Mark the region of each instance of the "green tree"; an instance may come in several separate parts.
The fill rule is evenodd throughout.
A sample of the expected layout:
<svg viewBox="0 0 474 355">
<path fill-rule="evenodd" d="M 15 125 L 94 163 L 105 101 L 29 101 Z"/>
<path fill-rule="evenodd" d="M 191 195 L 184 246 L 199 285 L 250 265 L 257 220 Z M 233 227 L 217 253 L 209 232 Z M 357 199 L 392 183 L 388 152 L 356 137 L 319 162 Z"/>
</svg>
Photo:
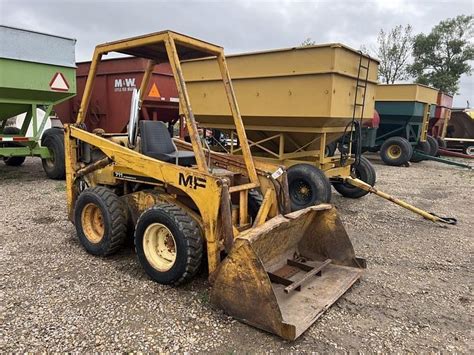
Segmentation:
<svg viewBox="0 0 474 355">
<path fill-rule="evenodd" d="M 382 28 L 380 31 L 377 38 L 377 48 L 373 51 L 380 61 L 379 68 L 379 77 L 382 82 L 388 84 L 392 84 L 398 81 L 408 79 L 409 75 L 408 69 L 411 49 L 413 40 L 412 33 L 412 28 L 409 24 L 404 27 L 399 25 L 386 32 Z"/>
<path fill-rule="evenodd" d="M 472 43 L 474 24 L 473 16 L 461 15 L 454 18 L 442 21 L 436 26 L 432 30 L 428 35 L 420 34 L 415 37 L 413 45 L 413 52 L 414 62 L 410 67 L 410 71 L 418 83 L 433 86 L 443 91 L 453 95 L 459 92 L 459 82 L 461 75 L 471 73 L 472 68 L 469 64 L 469 60 L 474 60 L 474 47 Z"/>
</svg>

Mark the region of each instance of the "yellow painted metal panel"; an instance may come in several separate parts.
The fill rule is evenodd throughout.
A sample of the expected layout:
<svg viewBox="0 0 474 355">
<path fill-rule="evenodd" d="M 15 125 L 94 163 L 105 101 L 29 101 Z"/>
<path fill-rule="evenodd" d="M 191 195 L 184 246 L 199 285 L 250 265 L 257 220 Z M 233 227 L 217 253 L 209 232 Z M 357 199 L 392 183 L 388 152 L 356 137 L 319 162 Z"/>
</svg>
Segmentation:
<svg viewBox="0 0 474 355">
<path fill-rule="evenodd" d="M 438 90 L 434 88 L 419 84 L 384 84 L 382 85 L 378 85 L 376 91 L 376 101 L 414 101 L 431 104 L 436 104 L 437 102 Z"/>
<path fill-rule="evenodd" d="M 245 125 L 309 127 L 344 127 L 352 118 L 356 80 L 360 56 L 358 52 L 338 44 L 287 49 L 228 56 L 227 61 Z M 225 104 L 223 88 L 218 80 L 219 74 L 216 61 L 210 58 L 183 62 L 183 70 L 193 104 L 193 108 L 198 121 L 204 124 L 231 124 L 230 111 Z M 364 118 L 369 119 L 373 117 L 375 88 L 378 63 L 371 59 Z M 363 57 L 363 65 L 367 64 L 368 57 Z"/>
</svg>

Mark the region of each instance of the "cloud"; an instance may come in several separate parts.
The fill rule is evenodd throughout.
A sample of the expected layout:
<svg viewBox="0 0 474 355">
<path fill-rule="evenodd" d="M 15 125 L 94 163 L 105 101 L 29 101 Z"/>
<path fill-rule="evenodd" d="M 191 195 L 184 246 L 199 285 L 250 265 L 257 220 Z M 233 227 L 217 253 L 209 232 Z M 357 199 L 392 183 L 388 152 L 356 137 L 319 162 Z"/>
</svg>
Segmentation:
<svg viewBox="0 0 474 355">
<path fill-rule="evenodd" d="M 412 24 L 415 33 L 427 32 L 441 20 L 461 14 L 474 13 L 473 3 L 468 0 L 437 1 L 389 0 L 345 0 L 296 1 L 284 0 L 265 1 L 251 0 L 164 1 L 88 0 L 0 0 L 0 23 L 70 37 L 77 39 L 76 56 L 78 61 L 90 60 L 95 44 L 164 29 L 171 29 L 224 46 L 226 53 L 231 53 L 297 46 L 308 37 L 319 43 L 341 42 L 357 49 L 363 44 L 368 45 L 375 42 L 379 28 L 389 29 L 399 24 Z M 461 84 L 461 94 L 456 99 L 456 105 L 464 105 L 467 99 L 474 103 L 472 78 L 463 77 Z"/>
</svg>

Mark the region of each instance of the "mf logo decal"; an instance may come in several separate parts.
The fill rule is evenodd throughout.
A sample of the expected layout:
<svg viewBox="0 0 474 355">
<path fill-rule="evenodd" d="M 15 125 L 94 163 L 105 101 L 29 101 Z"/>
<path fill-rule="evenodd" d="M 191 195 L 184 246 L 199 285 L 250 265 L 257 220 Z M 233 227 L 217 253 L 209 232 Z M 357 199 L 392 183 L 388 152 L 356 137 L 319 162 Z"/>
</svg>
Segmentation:
<svg viewBox="0 0 474 355">
<path fill-rule="evenodd" d="M 187 175 L 187 176 L 183 173 L 179 173 L 179 185 L 181 185 L 185 187 L 189 187 L 194 189 L 201 188 L 205 188 L 206 186 L 206 179 L 198 177 L 191 175 Z"/>
<path fill-rule="evenodd" d="M 120 79 L 120 78 L 114 80 L 114 91 L 116 92 L 133 91 L 134 88 L 136 88 L 135 78 L 126 78 Z"/>
</svg>

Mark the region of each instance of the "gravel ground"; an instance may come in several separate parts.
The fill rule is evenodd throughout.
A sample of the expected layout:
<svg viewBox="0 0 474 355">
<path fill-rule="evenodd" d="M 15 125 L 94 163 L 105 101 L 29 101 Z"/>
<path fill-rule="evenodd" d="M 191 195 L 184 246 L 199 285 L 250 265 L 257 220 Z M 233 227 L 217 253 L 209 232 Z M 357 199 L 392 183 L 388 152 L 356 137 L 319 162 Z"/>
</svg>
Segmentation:
<svg viewBox="0 0 474 355">
<path fill-rule="evenodd" d="M 334 192 L 333 201 L 338 207 L 358 255 L 367 258 L 368 268 L 362 280 L 353 287 L 295 342 L 287 342 L 234 320 L 212 307 L 208 299 L 209 286 L 204 275 L 184 287 L 174 288 L 153 283 L 142 271 L 130 246 L 111 258 L 92 257 L 84 251 L 75 236 L 75 230 L 66 218 L 65 185 L 63 181 L 53 181 L 45 178 L 39 159 L 28 159 L 21 168 L 13 168 L 0 164 L 0 243 L 1 256 L 0 352 L 49 351 L 213 351 L 217 352 L 272 351 L 315 351 L 324 352 L 347 351 L 419 352 L 444 351 L 467 353 L 472 349 L 472 275 L 474 183 L 474 173 L 458 168 L 427 161 L 407 168 L 388 167 L 373 158 L 378 175 L 377 187 L 429 211 L 458 218 L 458 225 L 443 229 L 375 196 L 368 196 L 359 200 L 343 199 Z"/>
</svg>

